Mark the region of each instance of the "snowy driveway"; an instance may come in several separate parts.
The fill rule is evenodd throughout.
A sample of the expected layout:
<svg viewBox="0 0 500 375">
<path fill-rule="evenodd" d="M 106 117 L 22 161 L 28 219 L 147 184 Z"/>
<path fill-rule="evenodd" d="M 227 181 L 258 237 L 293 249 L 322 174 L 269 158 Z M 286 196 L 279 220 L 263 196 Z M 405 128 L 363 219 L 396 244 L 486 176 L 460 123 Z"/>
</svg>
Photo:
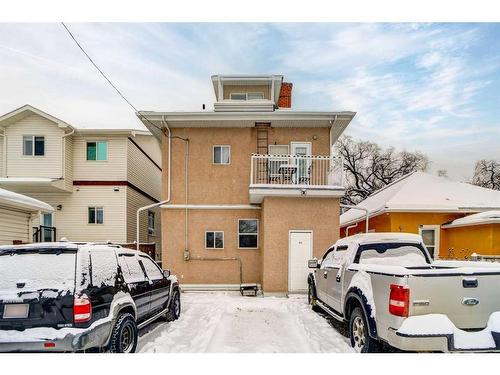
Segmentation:
<svg viewBox="0 0 500 375">
<path fill-rule="evenodd" d="M 310 310 L 307 304 L 307 296 L 297 295 L 289 298 L 261 297 L 242 297 L 236 293 L 209 293 L 191 292 L 182 294 L 182 313 L 179 320 L 171 323 L 160 323 L 141 331 L 138 348 L 138 352 L 240 352 L 244 353 L 253 352 L 352 352 L 348 340 L 329 324 L 324 317 Z"/>
</svg>

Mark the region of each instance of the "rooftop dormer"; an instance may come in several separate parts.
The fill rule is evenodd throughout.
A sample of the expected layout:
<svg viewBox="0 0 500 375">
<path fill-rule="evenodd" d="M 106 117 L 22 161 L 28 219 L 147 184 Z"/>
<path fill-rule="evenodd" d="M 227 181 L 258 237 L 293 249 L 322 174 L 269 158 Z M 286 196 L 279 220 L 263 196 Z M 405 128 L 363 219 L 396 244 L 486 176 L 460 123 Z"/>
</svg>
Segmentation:
<svg viewBox="0 0 500 375">
<path fill-rule="evenodd" d="M 216 98 L 213 109 L 217 112 L 262 112 L 273 111 L 278 107 L 282 85 L 284 85 L 282 75 L 216 75 L 212 76 L 212 81 Z"/>
</svg>

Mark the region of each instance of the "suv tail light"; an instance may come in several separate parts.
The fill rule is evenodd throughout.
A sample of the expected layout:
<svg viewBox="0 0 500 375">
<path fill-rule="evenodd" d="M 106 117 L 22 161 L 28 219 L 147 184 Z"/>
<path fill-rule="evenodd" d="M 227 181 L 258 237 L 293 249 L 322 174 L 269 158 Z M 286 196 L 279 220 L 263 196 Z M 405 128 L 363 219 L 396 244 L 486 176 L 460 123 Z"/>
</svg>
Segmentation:
<svg viewBox="0 0 500 375">
<path fill-rule="evenodd" d="M 91 318 L 92 306 L 90 300 L 87 295 L 84 294 L 79 297 L 75 297 L 74 300 L 73 313 L 74 319 L 74 323 L 83 323 L 89 321 Z"/>
<path fill-rule="evenodd" d="M 395 284 L 391 284 L 390 287 L 389 308 L 389 312 L 394 315 L 404 317 L 408 317 L 409 311 L 410 289 L 406 286 L 399 285 Z"/>
</svg>

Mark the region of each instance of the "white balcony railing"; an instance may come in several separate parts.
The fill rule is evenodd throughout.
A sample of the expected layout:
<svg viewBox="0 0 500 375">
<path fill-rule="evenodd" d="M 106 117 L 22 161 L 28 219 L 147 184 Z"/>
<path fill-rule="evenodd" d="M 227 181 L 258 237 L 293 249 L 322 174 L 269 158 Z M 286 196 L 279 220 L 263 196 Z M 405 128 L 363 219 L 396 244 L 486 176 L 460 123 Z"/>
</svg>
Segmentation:
<svg viewBox="0 0 500 375">
<path fill-rule="evenodd" d="M 274 155 L 252 154 L 251 159 L 251 171 L 250 182 L 251 186 L 284 185 L 302 187 L 344 187 L 344 175 L 343 162 L 342 158 L 333 156 L 291 155 Z"/>
</svg>

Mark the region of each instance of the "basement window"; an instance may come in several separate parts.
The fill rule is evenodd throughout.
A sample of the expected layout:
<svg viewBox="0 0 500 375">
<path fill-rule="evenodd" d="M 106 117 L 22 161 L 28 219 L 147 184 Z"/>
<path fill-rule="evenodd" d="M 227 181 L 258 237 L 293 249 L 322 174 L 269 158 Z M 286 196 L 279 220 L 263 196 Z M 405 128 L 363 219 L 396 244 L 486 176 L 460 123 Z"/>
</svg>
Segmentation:
<svg viewBox="0 0 500 375">
<path fill-rule="evenodd" d="M 205 234 L 205 248 L 208 249 L 223 249 L 224 247 L 224 232 L 222 231 L 206 231 Z"/>
<path fill-rule="evenodd" d="M 258 227 L 259 227 L 257 219 L 238 219 L 238 248 L 243 249 L 254 249 L 258 248 Z"/>
</svg>

